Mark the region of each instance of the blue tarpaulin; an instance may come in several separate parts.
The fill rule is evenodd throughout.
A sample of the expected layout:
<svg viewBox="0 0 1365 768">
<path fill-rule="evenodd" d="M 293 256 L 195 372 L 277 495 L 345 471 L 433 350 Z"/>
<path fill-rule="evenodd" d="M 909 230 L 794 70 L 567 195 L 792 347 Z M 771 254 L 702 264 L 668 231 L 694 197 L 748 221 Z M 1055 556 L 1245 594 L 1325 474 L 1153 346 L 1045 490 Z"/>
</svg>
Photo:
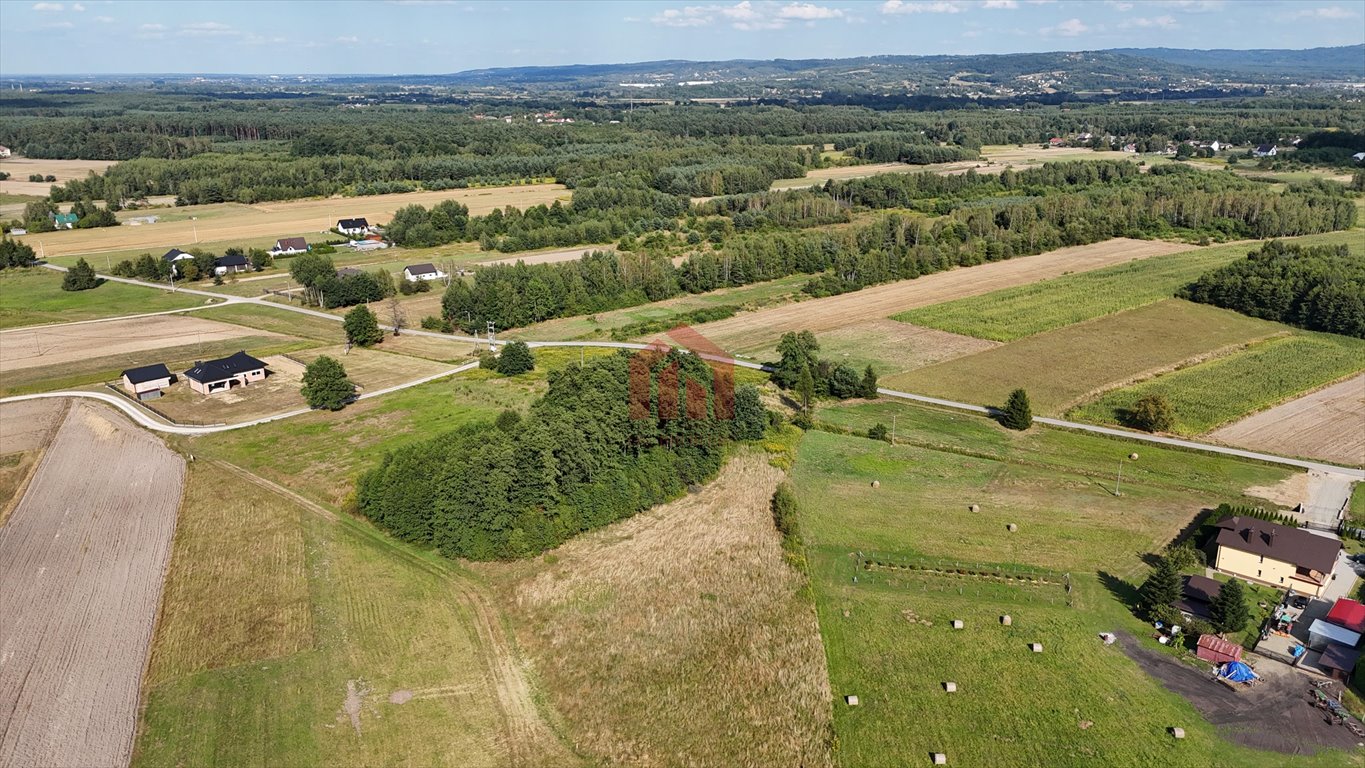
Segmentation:
<svg viewBox="0 0 1365 768">
<path fill-rule="evenodd" d="M 1229 662 L 1225 664 L 1220 672 L 1220 676 L 1234 682 L 1250 682 L 1258 677 L 1245 663 L 1239 662 Z"/>
</svg>

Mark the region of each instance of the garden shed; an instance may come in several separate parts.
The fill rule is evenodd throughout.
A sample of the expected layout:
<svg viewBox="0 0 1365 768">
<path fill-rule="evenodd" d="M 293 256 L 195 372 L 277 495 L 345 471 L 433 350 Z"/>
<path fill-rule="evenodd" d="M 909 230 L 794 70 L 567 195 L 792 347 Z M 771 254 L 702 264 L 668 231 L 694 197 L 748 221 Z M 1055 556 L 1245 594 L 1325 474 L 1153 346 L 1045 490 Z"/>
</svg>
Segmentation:
<svg viewBox="0 0 1365 768">
<path fill-rule="evenodd" d="M 1237 644 L 1212 634 L 1204 634 L 1198 639 L 1196 653 L 1197 657 L 1216 665 L 1241 660 L 1243 648 Z"/>
</svg>

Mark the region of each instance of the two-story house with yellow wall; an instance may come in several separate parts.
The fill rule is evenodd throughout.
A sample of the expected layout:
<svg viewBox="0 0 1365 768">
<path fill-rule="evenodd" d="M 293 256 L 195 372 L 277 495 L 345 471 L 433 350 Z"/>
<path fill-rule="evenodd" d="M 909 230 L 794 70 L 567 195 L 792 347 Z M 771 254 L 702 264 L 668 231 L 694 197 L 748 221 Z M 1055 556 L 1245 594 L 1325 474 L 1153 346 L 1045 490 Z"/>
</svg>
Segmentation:
<svg viewBox="0 0 1365 768">
<path fill-rule="evenodd" d="M 1224 573 L 1258 583 L 1285 588 L 1291 587 L 1298 593 L 1320 598 L 1329 581 L 1342 546 L 1338 539 L 1249 517 L 1233 516 L 1220 521 L 1214 544 L 1216 549 L 1214 567 Z"/>
</svg>

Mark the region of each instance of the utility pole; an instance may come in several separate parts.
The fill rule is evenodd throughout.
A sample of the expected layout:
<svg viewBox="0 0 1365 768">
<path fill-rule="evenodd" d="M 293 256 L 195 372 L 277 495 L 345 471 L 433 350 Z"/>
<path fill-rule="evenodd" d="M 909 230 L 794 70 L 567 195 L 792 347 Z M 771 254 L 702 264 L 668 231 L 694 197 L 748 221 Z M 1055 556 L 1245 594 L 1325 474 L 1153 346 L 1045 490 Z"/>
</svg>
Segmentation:
<svg viewBox="0 0 1365 768">
<path fill-rule="evenodd" d="M 1114 494 L 1116 497 L 1121 496 L 1120 486 L 1121 482 L 1122 469 L 1125 461 L 1135 461 L 1139 458 L 1137 453 L 1132 453 L 1125 457 L 1121 458 L 1119 463 Z"/>
<path fill-rule="evenodd" d="M 897 415 L 893 412 L 893 421 L 891 437 L 891 443 L 894 447 L 896 438 L 896 427 Z"/>
</svg>

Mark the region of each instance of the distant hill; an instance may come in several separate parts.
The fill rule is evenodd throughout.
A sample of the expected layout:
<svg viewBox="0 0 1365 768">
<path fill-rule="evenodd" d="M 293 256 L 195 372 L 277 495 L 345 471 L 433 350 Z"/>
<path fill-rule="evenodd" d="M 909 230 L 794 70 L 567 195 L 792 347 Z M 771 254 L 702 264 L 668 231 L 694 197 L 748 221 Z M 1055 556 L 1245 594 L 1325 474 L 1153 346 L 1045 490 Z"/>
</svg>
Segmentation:
<svg viewBox="0 0 1365 768">
<path fill-rule="evenodd" d="M 1164 48 L 1136 48 L 1112 49 L 1112 53 L 1135 56 L 1162 61 L 1186 67 L 1263 74 L 1270 73 L 1283 75 L 1360 80 L 1365 78 L 1365 44 L 1352 46 L 1326 47 L 1300 50 L 1280 49 L 1253 49 L 1249 50 L 1217 49 L 1204 50 Z"/>
</svg>

